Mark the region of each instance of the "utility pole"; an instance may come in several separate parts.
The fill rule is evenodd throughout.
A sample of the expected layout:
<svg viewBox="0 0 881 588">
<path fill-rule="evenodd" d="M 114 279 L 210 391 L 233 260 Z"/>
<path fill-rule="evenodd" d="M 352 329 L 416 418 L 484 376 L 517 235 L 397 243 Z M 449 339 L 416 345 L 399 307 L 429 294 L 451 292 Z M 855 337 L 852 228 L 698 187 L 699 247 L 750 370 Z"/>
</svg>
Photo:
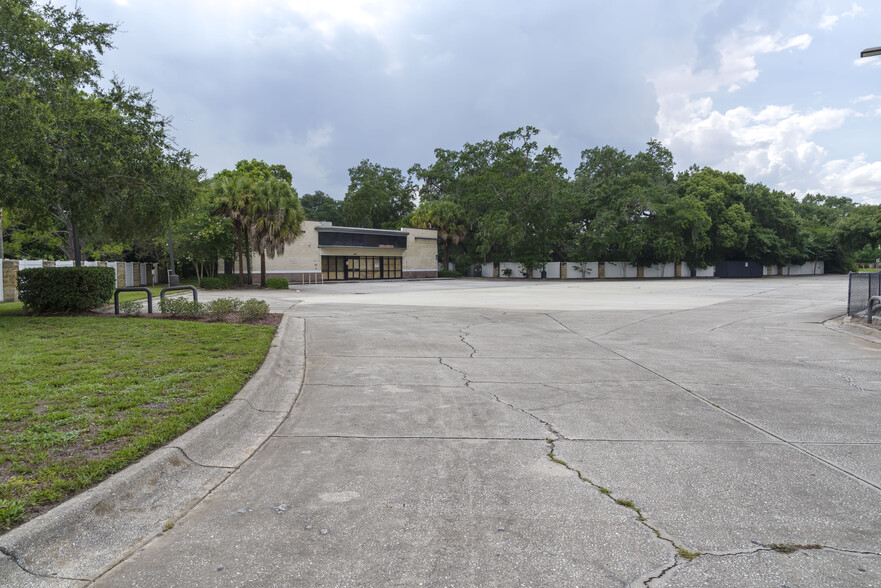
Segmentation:
<svg viewBox="0 0 881 588">
<path fill-rule="evenodd" d="M 179 276 L 175 272 L 175 265 L 173 248 L 172 241 L 172 232 L 170 228 L 168 231 L 168 239 L 170 259 L 170 269 L 168 273 L 168 283 L 169 287 L 176 286 L 180 286 L 179 280 Z"/>
</svg>

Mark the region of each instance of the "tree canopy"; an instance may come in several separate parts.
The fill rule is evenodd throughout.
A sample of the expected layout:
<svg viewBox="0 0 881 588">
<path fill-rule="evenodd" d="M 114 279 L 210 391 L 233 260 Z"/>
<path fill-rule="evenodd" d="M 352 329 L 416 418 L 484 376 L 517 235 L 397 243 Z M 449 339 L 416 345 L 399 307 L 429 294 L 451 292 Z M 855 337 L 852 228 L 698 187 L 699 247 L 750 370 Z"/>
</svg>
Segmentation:
<svg viewBox="0 0 881 588">
<path fill-rule="evenodd" d="M 34 225 L 50 223 L 50 217 L 62 224 L 78 262 L 80 238 L 95 242 L 111 240 L 133 240 L 154 235 L 187 209 L 196 188 L 199 172 L 191 168 L 192 155 L 186 150 L 177 148 L 168 133 L 169 120 L 159 114 L 150 94 L 126 86 L 115 78 L 102 85 L 98 56 L 108 49 L 115 25 L 90 22 L 78 7 L 71 11 L 27 0 L 0 0 L 0 208 L 14 208 L 16 215 Z"/>
<path fill-rule="evenodd" d="M 405 179 L 400 169 L 380 166 L 365 159 L 357 166 L 349 169 L 350 184 L 342 204 L 343 221 L 346 225 L 370 228 L 394 228 L 399 220 L 414 210 L 414 187 L 410 181 Z"/>
</svg>

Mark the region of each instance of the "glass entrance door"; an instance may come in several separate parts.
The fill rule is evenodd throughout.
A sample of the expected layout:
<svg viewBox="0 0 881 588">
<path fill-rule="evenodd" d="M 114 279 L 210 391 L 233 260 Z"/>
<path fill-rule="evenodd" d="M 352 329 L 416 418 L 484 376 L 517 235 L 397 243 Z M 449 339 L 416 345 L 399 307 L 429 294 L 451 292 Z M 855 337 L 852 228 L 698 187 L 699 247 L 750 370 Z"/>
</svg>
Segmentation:
<svg viewBox="0 0 881 588">
<path fill-rule="evenodd" d="M 361 279 L 361 257 L 346 257 L 346 275 L 345 279 L 350 280 L 354 280 Z"/>
<path fill-rule="evenodd" d="M 322 256 L 321 261 L 323 279 L 327 281 L 340 280 L 365 280 L 388 279 L 402 279 L 402 258 L 387 256 Z"/>
</svg>

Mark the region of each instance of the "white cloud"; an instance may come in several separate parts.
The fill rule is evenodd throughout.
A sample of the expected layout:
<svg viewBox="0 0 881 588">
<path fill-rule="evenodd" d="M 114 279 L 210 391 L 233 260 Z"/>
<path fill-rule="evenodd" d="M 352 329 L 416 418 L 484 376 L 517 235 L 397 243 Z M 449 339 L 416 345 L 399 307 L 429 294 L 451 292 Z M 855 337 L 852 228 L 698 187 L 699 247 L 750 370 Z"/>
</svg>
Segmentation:
<svg viewBox="0 0 881 588">
<path fill-rule="evenodd" d="M 864 197 L 855 199 L 867 202 L 877 202 L 881 201 L 878 193 L 881 188 L 881 161 L 868 161 L 863 153 L 848 160 L 839 159 L 830 161 L 824 164 L 818 177 L 822 186 L 827 193 L 835 193 L 857 195 L 861 195 Z"/>
<path fill-rule="evenodd" d="M 676 68 L 664 71 L 650 80 L 655 86 L 659 96 L 663 96 L 676 93 L 685 95 L 714 92 L 722 88 L 735 90 L 746 84 L 755 82 L 759 74 L 755 57 L 764 54 L 780 52 L 789 49 L 806 49 L 812 41 L 811 35 L 803 34 L 788 38 L 781 35 L 752 34 L 737 30 L 721 40 L 715 47 L 721 58 L 717 68 L 697 71 L 689 64 L 684 64 Z"/>
<path fill-rule="evenodd" d="M 799 108 L 792 104 L 772 104 L 761 107 L 738 106 L 723 110 L 715 108 L 713 95 L 738 89 L 759 79 L 760 71 L 756 61 L 760 55 L 794 49 L 805 50 L 812 39 L 806 34 L 790 37 L 735 31 L 716 44 L 720 57 L 716 68 L 698 71 L 684 64 L 652 79 L 657 91 L 659 107 L 656 119 L 659 127 L 659 137 L 676 155 L 678 160 L 742 173 L 751 181 L 762 182 L 774 188 L 803 193 L 802 186 L 818 185 L 827 193 L 860 193 L 881 187 L 881 162 L 869 162 L 862 156 L 848 160 L 838 159 L 829 162 L 830 153 L 817 140 L 817 134 L 842 128 L 848 119 L 868 114 L 881 115 L 881 96 L 863 95 L 850 101 L 855 105 L 864 105 L 865 112 L 843 107 Z"/>
<path fill-rule="evenodd" d="M 819 28 L 829 30 L 833 28 L 837 23 L 839 19 L 839 16 L 831 14 L 827 12 L 827 13 L 823 15 L 819 24 L 818 25 Z"/>
<path fill-rule="evenodd" d="M 852 3 L 851 8 L 838 15 L 834 14 L 829 11 L 825 12 L 817 26 L 822 29 L 826 30 L 830 30 L 834 28 L 842 17 L 849 18 L 853 18 L 865 12 L 861 6 L 855 3 Z"/>
</svg>

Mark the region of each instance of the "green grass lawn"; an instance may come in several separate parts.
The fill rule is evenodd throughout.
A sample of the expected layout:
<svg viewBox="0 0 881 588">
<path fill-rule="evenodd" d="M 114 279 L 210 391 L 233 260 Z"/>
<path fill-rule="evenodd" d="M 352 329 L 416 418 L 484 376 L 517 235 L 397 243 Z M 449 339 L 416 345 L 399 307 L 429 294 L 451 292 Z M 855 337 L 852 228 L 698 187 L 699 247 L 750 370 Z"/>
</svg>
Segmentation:
<svg viewBox="0 0 881 588">
<path fill-rule="evenodd" d="M 233 324 L 214 324 L 153 319 L 74 317 L 32 317 L 18 315 L 21 304 L 0 303 L 0 503 L 0 530 L 9 529 L 107 477 L 205 419 L 229 401 L 262 363 L 274 333 L 274 327 Z"/>
</svg>

